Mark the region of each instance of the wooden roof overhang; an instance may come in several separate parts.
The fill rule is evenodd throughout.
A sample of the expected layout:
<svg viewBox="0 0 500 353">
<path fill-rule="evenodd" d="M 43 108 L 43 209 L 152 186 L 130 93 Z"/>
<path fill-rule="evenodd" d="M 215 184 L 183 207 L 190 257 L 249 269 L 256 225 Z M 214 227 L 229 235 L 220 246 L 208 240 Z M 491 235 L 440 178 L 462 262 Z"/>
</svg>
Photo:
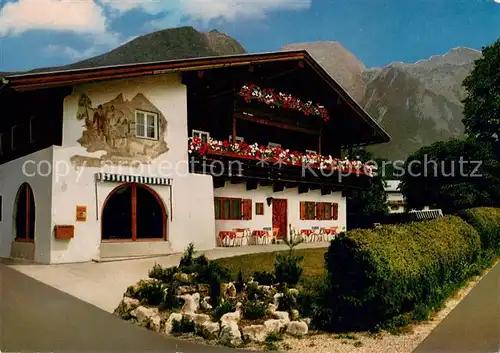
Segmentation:
<svg viewBox="0 0 500 353">
<path fill-rule="evenodd" d="M 4 77 L 8 82 L 9 89 L 17 91 L 37 90 L 55 87 L 73 86 L 79 84 L 154 75 L 161 75 L 171 73 L 183 73 L 183 81 L 188 85 L 193 84 L 193 77 L 200 77 L 199 72 L 204 72 L 206 77 L 214 82 L 223 73 L 234 74 L 237 79 L 231 81 L 233 92 L 236 84 L 244 84 L 246 80 L 242 72 L 253 72 L 249 68 L 257 68 L 255 73 L 261 75 L 263 83 L 269 82 L 272 87 L 262 87 L 282 89 L 288 93 L 304 96 L 328 107 L 331 112 L 331 122 L 327 123 L 323 135 L 344 146 L 360 145 L 388 142 L 391 138 L 348 93 L 305 51 L 287 51 L 281 52 L 227 56 L 132 64 L 113 66 L 11 75 Z"/>
</svg>

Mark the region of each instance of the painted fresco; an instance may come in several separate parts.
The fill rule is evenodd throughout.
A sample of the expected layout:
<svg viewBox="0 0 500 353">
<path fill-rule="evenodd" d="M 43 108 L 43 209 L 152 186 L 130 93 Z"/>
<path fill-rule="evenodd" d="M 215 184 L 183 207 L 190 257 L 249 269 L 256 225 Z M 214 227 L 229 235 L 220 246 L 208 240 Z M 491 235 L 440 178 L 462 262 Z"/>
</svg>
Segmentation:
<svg viewBox="0 0 500 353">
<path fill-rule="evenodd" d="M 163 139 L 166 134 L 167 122 L 161 111 L 154 106 L 142 93 L 138 93 L 134 98 L 129 101 L 124 99 L 122 93 L 110 101 L 102 104 L 94 105 L 89 97 L 85 94 L 81 95 L 78 102 L 78 108 L 76 116 L 77 120 L 83 122 L 84 131 L 78 142 L 90 152 L 106 151 L 100 158 L 81 156 L 74 156 L 70 159 L 75 165 L 99 166 L 106 162 L 121 164 L 134 163 L 148 163 L 153 159 L 168 151 L 167 142 Z M 138 131 L 147 129 L 144 125 L 136 127 L 136 112 L 157 114 L 157 139 L 136 137 Z"/>
</svg>

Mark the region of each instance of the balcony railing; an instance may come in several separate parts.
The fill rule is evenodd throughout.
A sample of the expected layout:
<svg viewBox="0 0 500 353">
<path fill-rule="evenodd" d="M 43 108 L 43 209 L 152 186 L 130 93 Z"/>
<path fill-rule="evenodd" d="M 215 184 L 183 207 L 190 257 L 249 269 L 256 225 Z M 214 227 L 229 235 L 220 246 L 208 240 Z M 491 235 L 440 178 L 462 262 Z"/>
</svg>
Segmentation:
<svg viewBox="0 0 500 353">
<path fill-rule="evenodd" d="M 375 169 L 372 165 L 362 163 L 361 161 L 335 158 L 331 156 L 323 156 L 316 153 L 303 153 L 286 149 L 279 147 L 272 147 L 255 144 L 239 143 L 232 143 L 228 141 L 221 141 L 209 138 L 207 142 L 203 142 L 199 137 L 191 137 L 189 140 L 189 153 L 202 156 L 209 155 L 220 155 L 242 159 L 247 159 L 256 160 L 268 163 L 279 163 L 285 165 L 290 165 L 320 169 L 335 170 L 343 173 L 352 174 L 362 174 L 372 176 Z"/>
</svg>

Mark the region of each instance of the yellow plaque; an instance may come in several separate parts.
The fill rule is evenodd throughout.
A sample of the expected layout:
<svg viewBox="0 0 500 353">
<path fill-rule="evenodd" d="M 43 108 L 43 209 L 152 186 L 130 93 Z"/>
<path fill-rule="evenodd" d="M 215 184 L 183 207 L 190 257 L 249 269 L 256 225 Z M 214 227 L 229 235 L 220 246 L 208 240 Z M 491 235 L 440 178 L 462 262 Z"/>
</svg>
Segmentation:
<svg viewBox="0 0 500 353">
<path fill-rule="evenodd" d="M 87 206 L 76 206 L 76 220 L 79 221 L 85 222 L 87 219 Z"/>
</svg>

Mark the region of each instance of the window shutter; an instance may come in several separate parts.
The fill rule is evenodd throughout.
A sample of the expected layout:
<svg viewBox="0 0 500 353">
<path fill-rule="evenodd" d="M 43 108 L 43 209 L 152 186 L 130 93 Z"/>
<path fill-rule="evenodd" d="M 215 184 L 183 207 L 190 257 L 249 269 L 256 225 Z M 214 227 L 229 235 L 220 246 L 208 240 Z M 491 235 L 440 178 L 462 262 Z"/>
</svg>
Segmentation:
<svg viewBox="0 0 500 353">
<path fill-rule="evenodd" d="M 215 198 L 214 200 L 215 218 L 216 219 L 220 219 L 222 218 L 221 209 L 221 200 L 219 198 Z"/>
<path fill-rule="evenodd" d="M 332 219 L 334 220 L 338 220 L 338 203 L 332 203 Z"/>
<path fill-rule="evenodd" d="M 300 218 L 301 220 L 305 220 L 306 218 L 306 202 L 302 201 L 300 203 Z"/>
<path fill-rule="evenodd" d="M 242 211 L 243 219 L 246 220 L 251 220 L 252 218 L 252 200 L 250 199 L 244 199 L 242 203 L 243 207 L 243 213 Z"/>
<path fill-rule="evenodd" d="M 316 208 L 317 212 L 316 217 L 317 220 L 323 220 L 324 218 L 324 204 L 322 203 L 316 203 Z"/>
<path fill-rule="evenodd" d="M 318 210 L 319 203 L 315 203 L 314 201 L 313 206 L 314 206 L 313 211 L 314 209 L 313 219 L 316 220 L 321 219 L 319 218 L 320 212 L 319 208 Z"/>
</svg>

